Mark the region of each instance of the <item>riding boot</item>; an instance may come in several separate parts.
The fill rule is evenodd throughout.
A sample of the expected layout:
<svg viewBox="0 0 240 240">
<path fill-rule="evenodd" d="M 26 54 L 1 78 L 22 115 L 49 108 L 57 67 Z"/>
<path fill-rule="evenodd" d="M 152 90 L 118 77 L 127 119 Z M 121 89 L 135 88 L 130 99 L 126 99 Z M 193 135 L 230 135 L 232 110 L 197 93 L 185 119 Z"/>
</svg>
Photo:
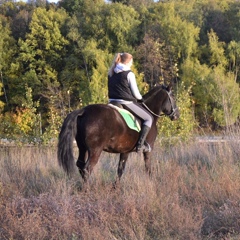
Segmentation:
<svg viewBox="0 0 240 240">
<path fill-rule="evenodd" d="M 150 152 L 151 150 L 151 149 L 150 145 L 146 142 L 145 141 L 146 138 L 150 130 L 149 126 L 143 125 L 138 142 L 136 146 L 136 152 Z"/>
</svg>

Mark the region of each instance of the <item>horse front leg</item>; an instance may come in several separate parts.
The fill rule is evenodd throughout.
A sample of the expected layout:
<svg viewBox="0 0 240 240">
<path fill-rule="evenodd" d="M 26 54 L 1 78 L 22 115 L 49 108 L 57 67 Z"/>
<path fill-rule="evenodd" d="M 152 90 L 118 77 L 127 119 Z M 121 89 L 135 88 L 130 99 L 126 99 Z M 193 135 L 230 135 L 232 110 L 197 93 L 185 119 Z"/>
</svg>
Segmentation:
<svg viewBox="0 0 240 240">
<path fill-rule="evenodd" d="M 120 157 L 118 166 L 118 170 L 117 171 L 118 177 L 115 183 L 116 186 L 120 181 L 122 175 L 125 169 L 126 164 L 129 154 L 130 153 L 120 153 Z"/>
<path fill-rule="evenodd" d="M 143 153 L 144 157 L 145 167 L 146 172 L 150 177 L 151 173 L 151 158 L 150 157 L 151 153 L 149 152 L 145 152 Z"/>
</svg>

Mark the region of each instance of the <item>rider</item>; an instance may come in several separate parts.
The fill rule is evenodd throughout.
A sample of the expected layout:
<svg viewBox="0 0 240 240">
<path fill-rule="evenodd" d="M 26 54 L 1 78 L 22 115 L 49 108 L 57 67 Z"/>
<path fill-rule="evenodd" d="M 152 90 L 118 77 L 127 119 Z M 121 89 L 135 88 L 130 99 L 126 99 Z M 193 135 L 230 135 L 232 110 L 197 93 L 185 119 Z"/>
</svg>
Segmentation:
<svg viewBox="0 0 240 240">
<path fill-rule="evenodd" d="M 142 96 L 139 91 L 136 81 L 135 74 L 131 71 L 131 67 L 133 62 L 133 58 L 131 54 L 127 53 L 117 53 L 115 57 L 112 65 L 108 73 L 108 90 L 109 102 L 118 102 L 125 107 L 131 111 L 136 115 L 143 120 L 143 124 L 138 141 L 136 148 L 137 153 L 141 151 L 146 152 L 151 151 L 151 147 L 145 140 L 151 128 L 153 120 L 152 116 L 146 109 L 141 106 L 138 102 L 143 102 Z"/>
</svg>

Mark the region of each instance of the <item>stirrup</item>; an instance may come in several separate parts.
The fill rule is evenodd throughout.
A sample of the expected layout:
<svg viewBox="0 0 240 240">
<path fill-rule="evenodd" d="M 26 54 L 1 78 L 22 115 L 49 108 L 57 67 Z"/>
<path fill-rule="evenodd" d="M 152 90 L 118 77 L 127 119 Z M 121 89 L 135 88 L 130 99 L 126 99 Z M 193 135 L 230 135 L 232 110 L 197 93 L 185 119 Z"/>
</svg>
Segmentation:
<svg viewBox="0 0 240 240">
<path fill-rule="evenodd" d="M 150 144 L 149 144 L 146 142 L 144 142 L 143 148 L 143 152 L 151 152 L 152 149 L 151 148 Z"/>
<path fill-rule="evenodd" d="M 139 146 L 136 147 L 136 151 L 137 153 L 141 152 L 145 152 L 143 153 L 147 152 L 151 152 L 151 150 L 152 150 L 150 145 L 146 142 L 144 142 L 143 146 L 139 147 Z"/>
</svg>

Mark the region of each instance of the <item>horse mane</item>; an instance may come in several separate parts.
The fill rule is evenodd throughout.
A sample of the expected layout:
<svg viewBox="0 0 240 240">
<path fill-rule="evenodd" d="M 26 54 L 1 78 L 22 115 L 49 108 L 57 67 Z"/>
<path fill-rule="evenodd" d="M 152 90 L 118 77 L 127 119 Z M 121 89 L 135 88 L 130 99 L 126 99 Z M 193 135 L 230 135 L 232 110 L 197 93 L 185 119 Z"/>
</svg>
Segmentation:
<svg viewBox="0 0 240 240">
<path fill-rule="evenodd" d="M 143 98 L 146 102 L 146 100 L 155 96 L 160 90 L 165 89 L 166 89 L 166 86 L 162 85 L 158 85 L 154 87 L 149 91 L 149 92 L 144 95 L 143 94 Z"/>
</svg>

